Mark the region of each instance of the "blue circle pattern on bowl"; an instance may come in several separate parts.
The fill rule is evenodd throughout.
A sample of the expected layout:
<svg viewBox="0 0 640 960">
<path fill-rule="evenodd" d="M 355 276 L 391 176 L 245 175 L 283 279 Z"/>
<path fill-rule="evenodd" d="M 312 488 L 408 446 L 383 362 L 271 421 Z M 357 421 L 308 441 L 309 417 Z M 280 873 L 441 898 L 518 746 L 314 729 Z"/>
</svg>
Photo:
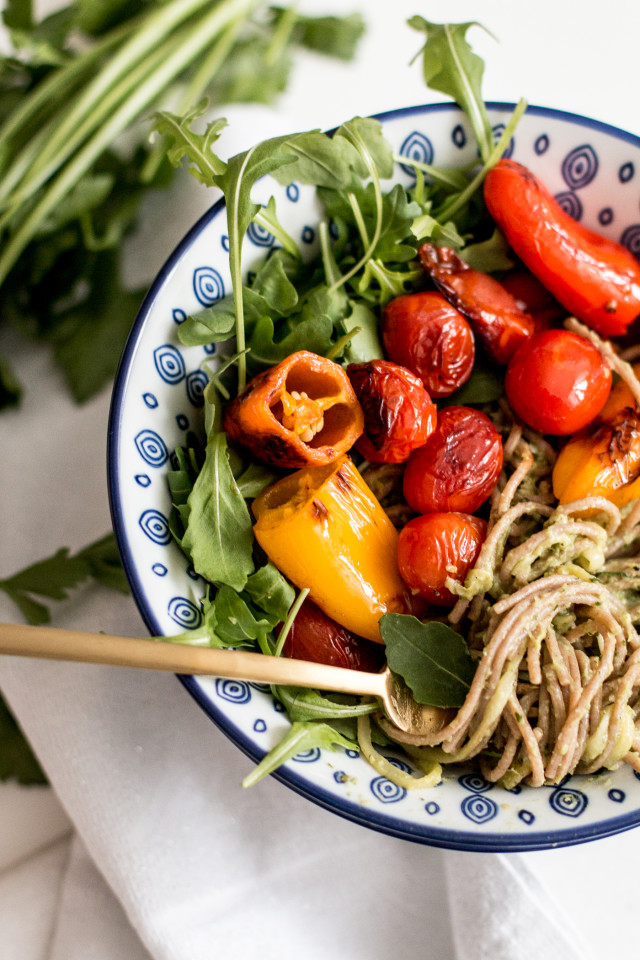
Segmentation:
<svg viewBox="0 0 640 960">
<path fill-rule="evenodd" d="M 134 596 L 151 634 L 169 634 L 199 627 L 204 586 L 171 538 L 167 518 L 171 509 L 166 480 L 173 449 L 183 441 L 189 418 L 184 411 L 201 405 L 212 348 L 183 348 L 176 331 L 187 316 L 220 300 L 231 287 L 224 206 L 217 202 L 191 230 L 160 273 L 142 307 L 129 338 L 114 389 L 109 434 L 109 486 L 114 526 Z M 589 778 L 572 777 L 558 786 L 508 791 L 484 780 L 478 773 L 447 769 L 442 784 L 428 791 L 409 791 L 376 774 L 355 751 L 310 750 L 294 758 L 274 775 L 302 795 L 344 817 L 394 836 L 450 848 L 485 851 L 525 850 L 574 843 L 616 833 L 640 823 L 639 775 L 627 766 Z M 640 139 L 606 125 L 550 109 L 530 107 L 517 129 L 507 152 L 538 173 L 566 211 L 640 253 Z M 265 687 L 211 678 L 181 678 L 196 700 L 225 733 L 254 760 L 260 759 L 288 730 L 288 720 Z M 458 109 L 448 103 L 395 111 L 379 118 L 395 149 L 430 165 L 460 165 L 473 159 L 476 151 L 473 137 Z M 314 248 L 319 211 L 311 189 L 294 183 L 285 188 L 266 178 L 253 191 L 261 204 L 275 196 L 279 219 L 308 255 Z M 253 224 L 243 244 L 244 271 L 254 269 L 273 245 L 273 237 Z M 511 112 L 510 105 L 490 105 L 494 136 L 499 137 Z M 410 185 L 415 176 L 411 166 L 398 167 L 398 179 Z M 408 770 L 405 759 L 387 758 Z"/>
</svg>

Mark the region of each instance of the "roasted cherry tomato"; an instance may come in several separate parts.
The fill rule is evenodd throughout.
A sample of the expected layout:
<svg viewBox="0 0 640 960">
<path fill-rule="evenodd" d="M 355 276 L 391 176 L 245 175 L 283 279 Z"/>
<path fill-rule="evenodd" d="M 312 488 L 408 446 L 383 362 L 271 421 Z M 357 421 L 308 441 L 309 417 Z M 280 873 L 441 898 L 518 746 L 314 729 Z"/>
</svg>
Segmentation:
<svg viewBox="0 0 640 960">
<path fill-rule="evenodd" d="M 441 293 L 455 307 L 468 319 L 474 333 L 481 341 L 490 357 L 498 363 L 505 364 L 524 340 L 532 334 L 535 328 L 532 318 L 519 307 L 515 299 L 496 279 L 485 273 L 471 268 L 450 248 L 427 243 L 420 248 L 419 255 L 425 269 Z"/>
<path fill-rule="evenodd" d="M 503 458 L 501 438 L 487 415 L 473 408 L 452 405 L 439 412 L 437 426 L 425 445 L 410 455 L 404 474 L 403 489 L 406 502 L 418 513 L 444 511 L 475 512 L 488 497 L 498 481 L 502 467 Z"/>
<path fill-rule="evenodd" d="M 448 303 L 442 295 L 434 291 L 403 295 L 391 301 L 384 310 L 382 322 L 382 333 L 385 350 L 391 360 L 406 367 L 420 378 L 431 397 L 438 398 L 449 396 L 468 379 L 472 371 L 475 357 L 475 348 L 473 334 L 469 325 L 460 312 Z"/>
<path fill-rule="evenodd" d="M 377 360 L 349 365 L 346 372 L 364 414 L 364 432 L 356 443 L 356 448 L 368 461 L 376 463 L 400 463 L 407 459 L 412 450 L 424 444 L 436 425 L 436 409 L 421 380 L 404 367 L 389 361 Z"/>
<path fill-rule="evenodd" d="M 448 577 L 463 582 L 468 571 L 474 564 L 486 535 L 487 525 L 481 518 L 457 512 L 437 512 L 414 518 L 400 532 L 398 546 L 398 564 L 401 576 L 408 586 L 420 596 L 437 605 L 452 605 L 457 599 L 444 584 Z"/>
<path fill-rule="evenodd" d="M 520 268 L 511 271 L 502 277 L 500 281 L 502 285 L 515 299 L 518 306 L 533 319 L 536 331 L 547 329 L 553 324 L 567 315 L 567 312 L 537 278 L 530 271 Z"/>
<path fill-rule="evenodd" d="M 630 323 L 640 314 L 640 265 L 631 252 L 623 246 L 588 229 L 571 218 L 530 170 L 511 159 L 501 159 L 488 173 L 484 182 L 484 196 L 489 212 L 518 256 L 543 284 L 568 311 L 606 337 L 623 335 Z"/>
<path fill-rule="evenodd" d="M 561 504 L 592 496 L 603 496 L 620 508 L 640 496 L 640 415 L 634 407 L 622 408 L 607 421 L 599 420 L 571 437 L 560 452 L 553 470 L 553 491 Z"/>
<path fill-rule="evenodd" d="M 521 346 L 508 365 L 505 382 L 506 395 L 513 409 L 523 421 L 543 434 L 566 435 L 582 429 L 592 422 L 604 405 L 611 388 L 611 371 L 596 347 L 583 337 L 567 330 L 547 330 L 536 334 Z"/>
<path fill-rule="evenodd" d="M 283 655 L 287 657 L 375 673 L 383 666 L 384 654 L 381 646 L 354 634 L 330 618 L 312 601 L 305 599 L 291 625 L 283 647 Z"/>
</svg>

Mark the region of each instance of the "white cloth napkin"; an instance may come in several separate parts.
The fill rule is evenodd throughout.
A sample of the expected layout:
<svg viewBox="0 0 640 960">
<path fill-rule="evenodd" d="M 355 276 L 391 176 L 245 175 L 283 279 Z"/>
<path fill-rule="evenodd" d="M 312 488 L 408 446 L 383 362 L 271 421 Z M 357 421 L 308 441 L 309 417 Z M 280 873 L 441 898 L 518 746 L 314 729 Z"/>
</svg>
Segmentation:
<svg viewBox="0 0 640 960">
<path fill-rule="evenodd" d="M 397 956 L 468 960 L 577 960 L 630 953 L 635 943 L 635 865 L 640 855 L 640 831 L 585 846 L 535 854 L 502 856 L 445 852 L 368 831 L 316 807 L 270 778 L 248 792 L 239 786 L 251 763 L 206 718 L 176 678 L 127 670 L 6 658 L 0 662 L 0 685 L 51 779 L 51 789 L 0 787 L 0 955 L 7 960 L 259 960 L 336 957 L 340 960 L 385 960 Z M 235 109 L 242 147 L 268 133 L 335 124 L 346 117 L 434 99 L 420 85 L 419 67 L 406 67 L 421 38 L 403 25 L 414 12 L 436 20 L 481 20 L 501 42 L 478 33 L 478 49 L 488 59 L 486 95 L 511 100 L 526 93 L 532 102 L 561 106 L 627 126 L 635 92 L 635 41 L 640 13 L 634 1 L 618 0 L 615 28 L 593 0 L 578 5 L 539 0 L 534 11 L 510 0 L 459 1 L 445 11 L 436 2 L 353 0 L 342 9 L 363 10 L 370 29 L 355 66 L 302 57 L 294 82 L 277 111 Z M 110 527 L 103 467 L 108 395 L 79 410 L 71 405 L 45 354 L 8 338 L 3 344 L 30 389 L 21 412 L 1 416 L 0 577 L 66 545 L 75 549 L 102 535 Z M 147 281 L 210 198 L 186 178 L 176 192 L 148 210 L 141 240 L 131 250 L 130 279 Z M 55 624 L 132 635 L 144 632 L 132 600 L 89 588 L 56 608 Z M 326 12 L 327 0 L 305 0 L 302 10 Z M 17 619 L 17 610 L 0 598 L 0 619 Z M 590 33 L 598 23 L 597 70 Z"/>
</svg>

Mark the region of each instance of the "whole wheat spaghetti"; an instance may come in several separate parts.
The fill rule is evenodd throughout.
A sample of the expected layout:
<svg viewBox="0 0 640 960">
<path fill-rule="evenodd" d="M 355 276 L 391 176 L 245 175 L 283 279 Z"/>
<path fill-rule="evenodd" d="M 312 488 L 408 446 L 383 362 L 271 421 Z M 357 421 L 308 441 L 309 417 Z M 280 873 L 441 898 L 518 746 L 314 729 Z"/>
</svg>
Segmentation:
<svg viewBox="0 0 640 960">
<path fill-rule="evenodd" d="M 485 778 L 511 788 L 523 781 L 533 786 L 558 783 L 569 774 L 613 769 L 625 761 L 640 772 L 640 637 L 635 627 L 640 619 L 640 500 L 621 510 L 600 496 L 557 507 L 552 493 L 551 474 L 556 453 L 544 439 L 518 422 L 504 401 L 488 412 L 503 436 L 504 470 L 492 497 L 487 536 L 473 569 L 462 584 L 449 578 L 446 586 L 459 597 L 448 618 L 466 637 L 478 665 L 465 701 L 441 731 L 423 738 L 401 733 L 381 716 L 377 720 L 382 729 L 427 771 L 445 764 L 475 761 Z M 630 366 L 606 343 L 572 319 L 565 325 L 594 342 L 617 375 L 625 380 L 640 404 L 640 386 Z"/>
</svg>

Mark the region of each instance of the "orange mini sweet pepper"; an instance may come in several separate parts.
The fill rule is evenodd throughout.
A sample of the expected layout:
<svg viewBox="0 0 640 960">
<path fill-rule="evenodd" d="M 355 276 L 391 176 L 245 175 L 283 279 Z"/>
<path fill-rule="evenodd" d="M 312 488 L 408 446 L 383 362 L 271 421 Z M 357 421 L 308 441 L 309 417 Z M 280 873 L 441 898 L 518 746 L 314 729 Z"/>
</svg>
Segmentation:
<svg viewBox="0 0 640 960">
<path fill-rule="evenodd" d="M 640 412 L 629 386 L 621 378 L 613 387 L 605 405 L 594 422 L 571 437 L 559 453 L 553 472 L 553 491 L 561 504 L 591 496 L 602 496 L 620 508 L 640 496 Z M 635 364 L 633 369 L 637 377 L 640 373 L 640 364 Z"/>
<path fill-rule="evenodd" d="M 278 364 L 255 376 L 240 395 L 230 403 L 224 414 L 223 427 L 231 441 L 246 447 L 256 459 L 273 466 L 296 468 L 308 465 L 318 466 L 328 464 L 350 449 L 363 431 L 364 416 L 350 382 L 342 368 L 335 362 L 305 350 L 294 353 Z"/>
<path fill-rule="evenodd" d="M 591 496 L 603 496 L 620 508 L 640 496 L 640 415 L 635 408 L 623 407 L 609 420 L 598 420 L 570 438 L 559 454 L 553 472 L 553 491 L 561 504 Z"/>
<path fill-rule="evenodd" d="M 264 490 L 252 503 L 255 517 L 254 533 L 257 541 L 277 568 L 300 589 L 308 588 L 310 598 L 330 617 L 357 635 L 382 643 L 377 622 L 383 614 L 390 612 L 406 612 L 405 595 L 407 589 L 400 577 L 397 565 L 397 531 L 349 458 L 344 456 L 328 466 L 306 468 L 292 473 Z"/>
</svg>

